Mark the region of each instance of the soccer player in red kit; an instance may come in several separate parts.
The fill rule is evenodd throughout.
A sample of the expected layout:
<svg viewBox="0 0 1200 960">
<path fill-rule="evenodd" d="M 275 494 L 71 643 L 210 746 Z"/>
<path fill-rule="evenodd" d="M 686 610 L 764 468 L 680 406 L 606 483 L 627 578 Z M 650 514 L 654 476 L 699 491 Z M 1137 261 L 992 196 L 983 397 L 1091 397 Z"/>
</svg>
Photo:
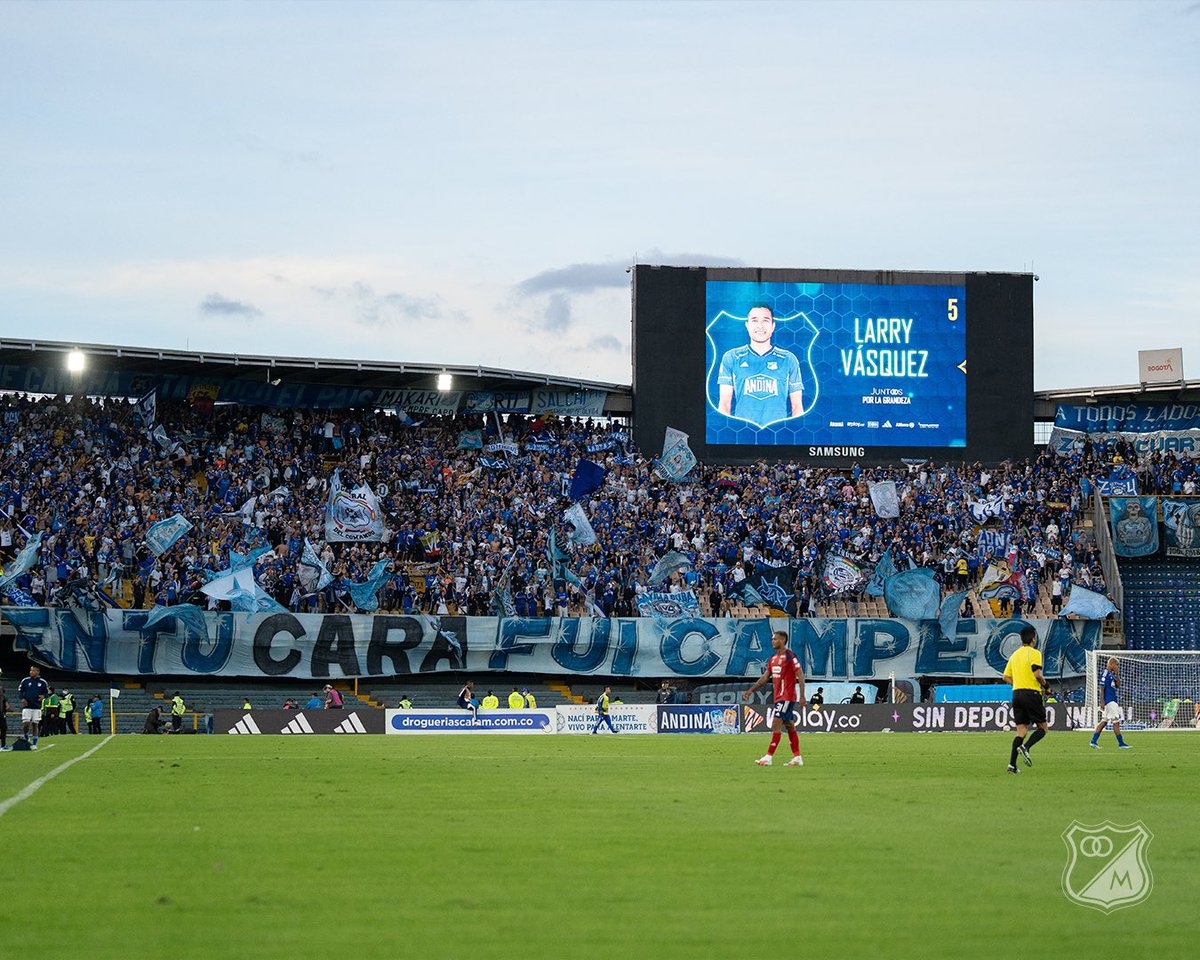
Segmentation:
<svg viewBox="0 0 1200 960">
<path fill-rule="evenodd" d="M 804 676 L 799 659 L 788 648 L 788 635 L 782 631 L 775 631 L 772 637 L 772 647 L 776 653 L 769 659 L 764 675 L 743 694 L 743 699 L 748 701 L 751 695 L 770 680 L 773 684 L 773 705 L 774 715 L 770 745 L 767 754 L 755 762 L 759 765 L 766 766 L 773 764 L 773 756 L 780 741 L 783 728 L 787 730 L 793 757 L 786 766 L 803 766 L 803 761 L 800 752 L 798 735 L 795 724 L 795 713 L 805 702 Z"/>
</svg>

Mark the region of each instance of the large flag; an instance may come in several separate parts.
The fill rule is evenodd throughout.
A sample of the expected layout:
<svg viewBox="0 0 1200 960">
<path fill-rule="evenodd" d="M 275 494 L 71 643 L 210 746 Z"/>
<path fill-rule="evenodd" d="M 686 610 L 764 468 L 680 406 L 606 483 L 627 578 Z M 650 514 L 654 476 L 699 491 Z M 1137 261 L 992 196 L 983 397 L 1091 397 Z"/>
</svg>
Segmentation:
<svg viewBox="0 0 1200 960">
<path fill-rule="evenodd" d="M 365 581 L 360 584 L 342 580 L 342 585 L 346 587 L 355 606 L 362 612 L 372 612 L 378 609 L 378 592 L 388 577 L 388 569 L 392 562 L 386 558 L 376 562 L 371 569 Z"/>
<path fill-rule="evenodd" d="M 827 556 L 822 572 L 822 581 L 828 591 L 836 595 L 854 590 L 864 582 L 864 576 L 860 567 L 848 558 L 838 553 L 831 553 Z"/>
<path fill-rule="evenodd" d="M 135 411 L 143 428 L 149 430 L 157 424 L 157 402 L 156 389 L 151 389 L 148 393 L 136 401 Z"/>
<path fill-rule="evenodd" d="M 563 513 L 563 520 L 572 525 L 573 529 L 569 536 L 570 541 L 581 546 L 586 546 L 596 543 L 597 537 L 589 519 L 581 504 L 575 502 Z"/>
<path fill-rule="evenodd" d="M 1078 585 L 1073 585 L 1069 597 L 1061 612 L 1063 616 L 1073 614 L 1087 619 L 1100 620 L 1105 618 L 1117 609 L 1109 598 L 1101 594 Z"/>
<path fill-rule="evenodd" d="M 155 605 L 140 629 L 144 632 L 163 620 L 173 620 L 178 627 L 182 626 L 186 634 L 194 638 L 207 640 L 209 636 L 205 612 L 199 606 L 191 604 L 178 604 L 170 606 Z"/>
<path fill-rule="evenodd" d="M 32 536 L 0 577 L 0 591 L 32 568 L 36 561 L 42 540 L 43 534 L 39 532 Z"/>
<path fill-rule="evenodd" d="M 686 555 L 672 550 L 664 554 L 656 563 L 650 573 L 649 584 L 653 585 L 666 580 L 674 573 L 688 569 L 691 565 L 691 561 Z"/>
<path fill-rule="evenodd" d="M 913 620 L 933 619 L 937 617 L 941 595 L 941 588 L 934 579 L 934 571 L 927 568 L 915 567 L 890 577 L 885 584 L 885 601 L 891 615 L 899 618 Z"/>
<path fill-rule="evenodd" d="M 745 581 L 750 587 L 772 611 L 772 615 L 794 617 L 798 616 L 797 594 L 795 588 L 797 569 L 789 566 L 771 567 L 757 563 L 754 572 L 748 576 Z"/>
<path fill-rule="evenodd" d="M 898 572 L 893 559 L 890 546 L 876 564 L 875 569 L 866 587 L 866 593 L 871 596 L 879 597 L 884 595 L 886 580 Z"/>
<path fill-rule="evenodd" d="M 695 466 L 697 461 L 688 443 L 689 435 L 674 428 L 666 427 L 662 455 L 656 467 L 657 472 L 666 479 L 677 482 L 683 479 Z"/>
<path fill-rule="evenodd" d="M 327 587 L 333 582 L 334 578 L 321 559 L 314 546 L 306 536 L 302 553 L 297 565 L 297 578 L 305 592 L 310 594 L 319 592 Z"/>
<path fill-rule="evenodd" d="M 571 480 L 569 496 L 571 500 L 580 500 L 600 488 L 604 482 L 607 472 L 604 467 L 586 459 L 580 459 Z"/>
<path fill-rule="evenodd" d="M 1165 535 L 1165 552 L 1167 556 L 1174 556 L 1192 558 L 1200 556 L 1200 501 L 1163 499 L 1163 520 Z"/>
<path fill-rule="evenodd" d="M 979 524 L 983 524 L 992 519 L 1004 518 L 1007 514 L 1003 496 L 999 493 L 984 500 L 972 501 L 968 503 L 968 510 L 973 520 Z"/>
<path fill-rule="evenodd" d="M 147 531 L 145 541 L 149 550 L 157 556 L 161 556 L 189 531 L 193 529 L 193 525 L 181 514 L 177 514 L 171 517 L 153 524 Z"/>
<path fill-rule="evenodd" d="M 694 592 L 690 590 L 676 593 L 645 591 L 638 596 L 637 601 L 640 616 L 660 619 L 671 619 L 685 617 L 701 617 L 701 612 L 698 600 Z"/>
<path fill-rule="evenodd" d="M 365 483 L 353 488 L 347 488 L 342 484 L 340 468 L 334 471 L 331 483 L 325 523 L 325 541 L 330 542 L 377 542 L 383 539 L 383 516 L 375 493 Z"/>
<path fill-rule="evenodd" d="M 1157 516 L 1157 499 L 1153 497 L 1111 497 L 1110 502 L 1110 517 L 1114 552 L 1121 557 L 1140 557 L 1152 555 L 1159 550 L 1159 540 Z"/>
<path fill-rule="evenodd" d="M 869 494 L 877 516 L 890 519 L 898 518 L 900 513 L 898 492 L 894 480 L 869 483 Z"/>
</svg>

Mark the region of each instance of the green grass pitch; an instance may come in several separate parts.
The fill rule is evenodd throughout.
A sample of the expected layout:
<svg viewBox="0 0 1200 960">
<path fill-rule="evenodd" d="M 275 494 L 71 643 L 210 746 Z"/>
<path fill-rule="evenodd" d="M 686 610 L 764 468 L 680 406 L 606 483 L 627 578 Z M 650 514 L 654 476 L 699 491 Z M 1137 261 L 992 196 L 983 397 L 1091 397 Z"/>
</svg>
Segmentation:
<svg viewBox="0 0 1200 960">
<path fill-rule="evenodd" d="M 785 769 L 786 738 L 774 768 L 755 767 L 765 736 L 117 737 L 0 815 L 0 958 L 55 947 L 86 958 L 244 960 L 293 957 L 661 957 L 886 956 L 933 958 L 1190 956 L 1200 933 L 1200 743 L 1191 733 L 1131 735 L 1135 750 L 1118 752 L 1109 733 L 1100 752 L 1087 749 L 1087 734 L 1059 732 L 1034 749 L 1035 767 L 1019 776 L 1005 774 L 1009 734 L 811 735 L 803 737 L 806 767 Z M 1106 915 L 1069 902 L 1059 888 L 1067 851 L 1060 836 L 1071 821 L 1104 821 L 1143 821 L 1155 835 L 1148 854 L 1156 885 L 1147 902 Z M 0 805 L 32 781 L 99 742 L 83 736 L 41 741 L 55 746 L 30 754 L 0 753 Z"/>
</svg>

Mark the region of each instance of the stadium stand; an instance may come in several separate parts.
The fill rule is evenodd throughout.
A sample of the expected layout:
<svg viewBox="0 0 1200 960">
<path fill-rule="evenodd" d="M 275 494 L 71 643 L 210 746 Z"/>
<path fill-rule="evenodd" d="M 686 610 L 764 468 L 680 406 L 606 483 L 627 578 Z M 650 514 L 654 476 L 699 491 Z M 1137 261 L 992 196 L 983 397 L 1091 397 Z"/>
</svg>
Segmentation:
<svg viewBox="0 0 1200 960">
<path fill-rule="evenodd" d="M 1119 563 L 1124 589 L 1124 629 L 1128 646 L 1133 649 L 1178 650 L 1200 650 L 1200 564 L 1194 561 L 1167 559 L 1121 559 Z"/>
<path fill-rule="evenodd" d="M 205 570 L 223 567 L 230 550 L 274 549 L 257 564 L 257 581 L 277 602 L 298 612 L 347 609 L 348 595 L 339 584 L 306 597 L 294 572 L 305 537 L 320 545 L 324 505 L 334 468 L 379 490 L 390 530 L 384 543 L 322 546 L 322 557 L 337 577 L 360 581 L 378 558 L 395 561 L 379 599 L 383 611 L 483 615 L 492 612 L 494 588 L 511 560 L 512 594 L 518 616 L 552 613 L 637 616 L 636 598 L 656 557 L 673 548 L 689 555 L 693 569 L 680 583 L 695 590 L 704 615 L 752 616 L 767 612 L 730 597 L 730 589 L 756 565 L 795 567 L 800 612 L 827 616 L 886 615 L 882 600 L 854 591 L 830 596 L 820 579 L 821 557 L 834 549 L 868 570 L 889 548 L 896 563 L 932 567 L 947 585 L 977 584 L 989 562 L 1006 561 L 1027 589 L 1012 613 L 1049 614 L 1049 582 L 1065 568 L 1068 579 L 1104 591 L 1105 585 L 1078 480 L 1109 469 L 1103 458 L 1040 458 L 1001 468 L 948 463 L 832 470 L 784 464 L 697 469 L 691 482 L 674 486 L 657 477 L 617 423 L 509 417 L 505 439 L 540 448 L 502 464 L 459 446 L 462 431 L 482 429 L 486 442 L 497 440 L 495 423 L 461 416 L 413 424 L 377 411 L 282 411 L 229 405 L 203 415 L 184 404 L 159 406 L 167 444 L 148 440 L 124 403 L 14 397 L 1 402 L 0 498 L 11 518 L 3 527 L 0 553 L 10 559 L 23 541 L 20 531 L 45 530 L 41 566 L 19 580 L 8 602 L 64 603 L 73 580 L 105 585 L 123 606 L 144 607 L 194 600 Z M 552 590 L 545 579 L 546 540 L 563 505 L 560 486 L 590 444 L 608 441 L 606 486 L 585 503 L 600 542 L 576 551 L 573 561 L 583 589 Z M 143 543 L 148 526 L 177 512 L 189 517 L 196 529 L 158 562 Z M 997 493 L 1010 505 L 999 539 L 982 540 L 966 509 L 970 500 Z M 883 478 L 899 481 L 905 502 L 900 520 L 881 520 L 871 507 L 866 484 Z M 968 566 L 965 584 L 956 572 L 960 557 Z"/>
</svg>

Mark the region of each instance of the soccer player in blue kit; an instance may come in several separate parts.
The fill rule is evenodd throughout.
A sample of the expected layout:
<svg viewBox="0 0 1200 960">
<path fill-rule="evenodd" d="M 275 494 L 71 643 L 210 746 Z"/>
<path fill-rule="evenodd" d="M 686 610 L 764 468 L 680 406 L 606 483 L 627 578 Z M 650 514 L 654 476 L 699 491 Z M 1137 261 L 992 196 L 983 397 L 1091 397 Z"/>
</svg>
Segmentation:
<svg viewBox="0 0 1200 960">
<path fill-rule="evenodd" d="M 748 421 L 760 427 L 802 414 L 802 386 L 799 360 L 791 352 L 771 345 L 776 323 L 771 307 L 760 305 L 749 310 L 746 322 L 749 344 L 728 350 L 722 357 L 718 373 L 719 398 L 718 411 Z"/>
<path fill-rule="evenodd" d="M 1130 745 L 1125 743 L 1120 730 L 1121 712 L 1118 701 L 1118 692 L 1120 685 L 1119 664 L 1116 658 L 1109 658 L 1105 669 L 1099 676 L 1099 691 L 1103 704 L 1101 717 L 1094 731 L 1090 744 L 1091 748 L 1100 749 L 1098 741 L 1101 733 L 1107 724 L 1111 722 L 1119 749 L 1131 749 Z"/>
</svg>

